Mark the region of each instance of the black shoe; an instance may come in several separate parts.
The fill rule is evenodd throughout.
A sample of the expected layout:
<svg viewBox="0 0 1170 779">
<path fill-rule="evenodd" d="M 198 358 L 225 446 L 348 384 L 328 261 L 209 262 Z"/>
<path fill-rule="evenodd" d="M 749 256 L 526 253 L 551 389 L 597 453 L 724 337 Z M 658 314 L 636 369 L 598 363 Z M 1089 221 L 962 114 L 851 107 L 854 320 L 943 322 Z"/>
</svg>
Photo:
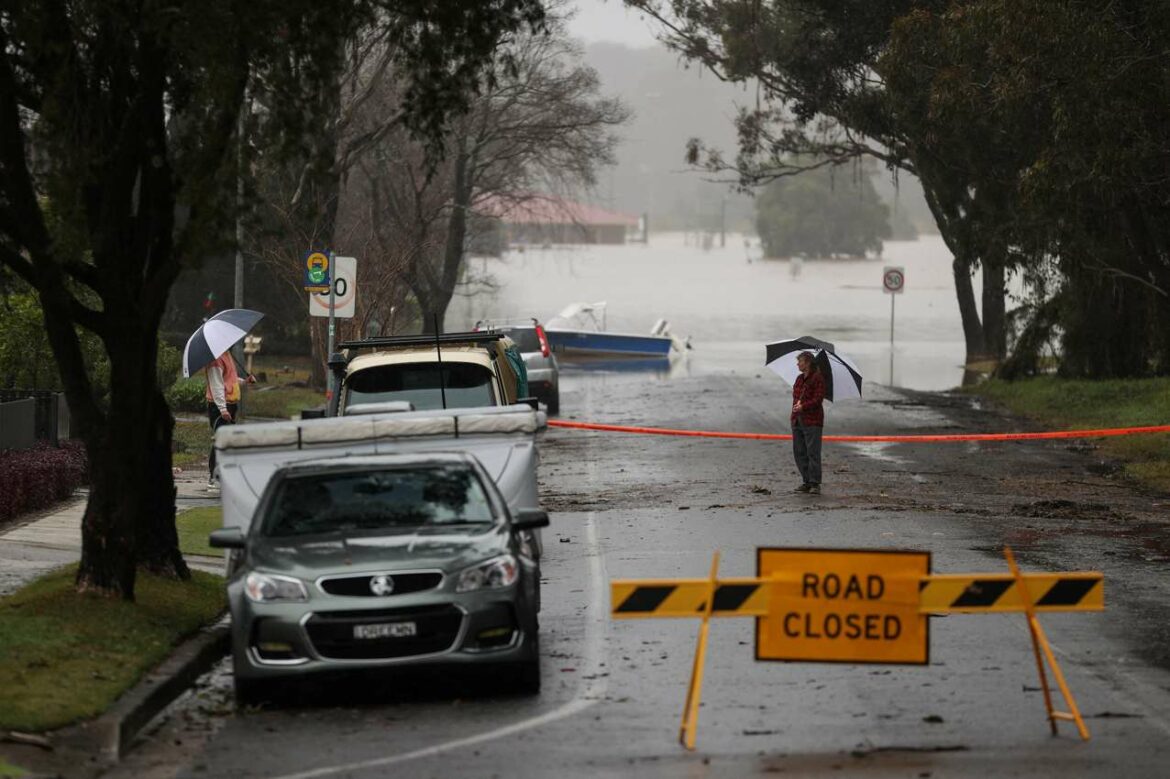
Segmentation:
<svg viewBox="0 0 1170 779">
<path fill-rule="evenodd" d="M 820 484 L 811 484 L 813 485 L 808 485 L 807 492 L 813 495 L 821 495 L 821 488 Z"/>
<path fill-rule="evenodd" d="M 814 486 L 808 483 L 804 483 L 794 489 L 793 492 L 804 493 L 808 493 L 812 488 Z"/>
</svg>

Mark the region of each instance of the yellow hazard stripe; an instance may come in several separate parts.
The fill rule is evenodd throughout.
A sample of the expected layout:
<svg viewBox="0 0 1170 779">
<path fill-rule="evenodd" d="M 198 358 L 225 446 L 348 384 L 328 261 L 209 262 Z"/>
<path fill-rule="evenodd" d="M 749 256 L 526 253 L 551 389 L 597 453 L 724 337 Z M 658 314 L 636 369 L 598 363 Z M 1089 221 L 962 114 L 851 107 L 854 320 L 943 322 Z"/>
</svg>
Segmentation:
<svg viewBox="0 0 1170 779">
<path fill-rule="evenodd" d="M 1019 612 L 1024 610 L 1024 601 L 1018 584 L 1012 574 L 953 574 L 924 577 L 920 585 L 920 612 L 929 613 L 956 612 Z M 1022 575 L 1032 604 L 1036 612 L 1098 610 L 1104 609 L 1104 590 L 1103 575 L 1099 572 L 1077 572 L 1073 573 L 1035 573 Z"/>
<path fill-rule="evenodd" d="M 651 618 L 701 617 L 706 605 L 706 601 L 711 583 L 709 579 L 675 579 L 671 580 L 611 580 L 611 615 L 616 619 Z M 767 616 L 770 592 L 767 580 L 749 578 L 718 579 L 713 603 L 711 617 Z"/>
</svg>

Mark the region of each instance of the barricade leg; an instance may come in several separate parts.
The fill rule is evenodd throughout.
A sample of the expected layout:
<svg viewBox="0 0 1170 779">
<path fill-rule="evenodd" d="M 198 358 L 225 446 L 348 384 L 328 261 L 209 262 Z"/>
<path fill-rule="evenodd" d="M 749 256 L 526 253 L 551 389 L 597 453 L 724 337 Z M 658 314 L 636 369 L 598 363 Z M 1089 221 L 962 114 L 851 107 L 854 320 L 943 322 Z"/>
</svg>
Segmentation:
<svg viewBox="0 0 1170 779">
<path fill-rule="evenodd" d="M 679 732 L 679 741 L 688 750 L 694 750 L 697 736 L 697 724 L 701 694 L 703 670 L 711 616 L 716 588 L 720 554 L 717 550 L 713 555 L 708 592 L 704 606 L 694 659 L 691 677 Z"/>
<path fill-rule="evenodd" d="M 1026 581 L 1021 574 L 1010 547 L 1005 546 L 1004 554 L 1012 574 L 1015 578 L 1023 602 L 1030 633 L 1051 730 L 1054 736 L 1058 734 L 1057 720 L 1074 721 L 1082 740 L 1090 740 L 1090 735 L 1077 706 L 1057 660 L 1036 615 L 1032 600 L 1028 591 Z M 1056 711 L 1048 685 L 1044 662 L 1045 658 L 1051 670 L 1070 712 Z"/>
</svg>

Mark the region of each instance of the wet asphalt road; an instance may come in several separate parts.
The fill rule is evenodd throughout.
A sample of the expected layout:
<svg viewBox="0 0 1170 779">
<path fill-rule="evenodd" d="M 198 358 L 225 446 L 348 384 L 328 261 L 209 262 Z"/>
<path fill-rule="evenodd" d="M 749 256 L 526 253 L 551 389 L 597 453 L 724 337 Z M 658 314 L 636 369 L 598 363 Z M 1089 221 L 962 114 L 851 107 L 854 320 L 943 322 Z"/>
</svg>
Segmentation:
<svg viewBox="0 0 1170 779">
<path fill-rule="evenodd" d="M 111 776 L 260 777 L 501 777 L 845 775 L 904 777 L 979 776 L 1166 776 L 1170 755 L 1170 678 L 1166 670 L 1167 496 L 1142 494 L 1109 478 L 1109 467 L 1079 446 L 1038 444 L 826 445 L 825 496 L 792 495 L 795 473 L 786 443 L 663 438 L 550 429 L 542 446 L 542 496 L 554 522 L 545 537 L 542 633 L 544 691 L 536 698 L 514 696 L 469 678 L 410 674 L 349 688 L 311 691 L 300 705 L 234 712 L 226 669 L 214 673 Z M 675 741 L 698 625 L 697 621 L 609 621 L 608 578 L 703 577 L 719 548 L 724 576 L 753 575 L 756 546 L 928 549 L 936 572 L 1005 571 L 999 547 L 1012 542 L 1025 570 L 1105 570 L 1108 611 L 1042 617 L 1094 739 L 1083 744 L 1067 722 L 1056 739 L 1049 734 L 1025 621 L 1021 615 L 934 617 L 928 667 L 754 663 L 754 624 L 749 618 L 713 622 L 696 752 L 684 752 Z M 771 376 L 679 376 L 666 383 L 632 376 L 593 376 L 568 380 L 562 391 L 565 418 L 626 424 L 749 431 L 783 431 L 784 386 Z M 976 413 L 965 399 L 918 396 L 874 388 L 866 404 L 843 404 L 829 411 L 830 432 L 956 432 L 1011 424 L 994 414 Z"/>
</svg>

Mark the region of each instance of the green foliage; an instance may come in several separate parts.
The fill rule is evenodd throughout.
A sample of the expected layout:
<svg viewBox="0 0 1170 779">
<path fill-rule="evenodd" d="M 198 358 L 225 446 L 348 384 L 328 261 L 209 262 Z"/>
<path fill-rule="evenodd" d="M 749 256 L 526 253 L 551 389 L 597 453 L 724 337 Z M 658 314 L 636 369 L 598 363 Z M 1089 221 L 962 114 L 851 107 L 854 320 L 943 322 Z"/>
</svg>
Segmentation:
<svg viewBox="0 0 1170 779">
<path fill-rule="evenodd" d="M 177 642 L 217 618 L 226 606 L 222 578 L 195 570 L 187 583 L 140 573 L 135 604 L 74 591 L 75 564 L 37 580 L 12 595 L 0 599 L 0 701 L 0 729 L 39 732 L 99 714 L 169 653 Z"/>
<path fill-rule="evenodd" d="M 27 389 L 62 390 L 63 386 L 48 339 L 38 296 L 20 284 L 19 290 L 0 299 L 0 387 Z M 99 338 L 93 334 L 78 328 L 78 337 L 86 367 L 97 398 L 103 401 L 108 397 L 110 369 L 105 350 Z M 160 341 L 157 353 L 157 379 L 160 387 L 165 389 L 174 383 L 181 368 L 181 351 Z"/>
<path fill-rule="evenodd" d="M 1016 381 L 991 380 L 968 389 L 1004 406 L 1014 413 L 1031 418 L 1055 429 L 1086 429 L 1165 425 L 1170 416 L 1170 378 L 1098 380 L 1068 380 L 1055 377 L 1040 377 Z M 1126 463 L 1126 472 L 1132 477 L 1157 488 L 1170 492 L 1170 434 L 1145 434 L 1101 439 L 1100 446 L 1103 453 Z"/>
<path fill-rule="evenodd" d="M 882 252 L 882 239 L 890 237 L 889 210 L 876 193 L 867 167 L 860 165 L 825 165 L 795 176 L 779 178 L 766 187 L 757 200 L 757 229 L 768 255 L 774 257 L 801 256 L 821 257 L 844 256 L 863 256 L 868 252 Z"/>
<path fill-rule="evenodd" d="M 63 388 L 45 329 L 39 298 L 23 284 L 19 284 L 16 291 L 0 299 L 0 387 L 9 388 L 59 390 Z M 108 365 L 99 339 L 91 333 L 79 330 L 78 334 L 86 366 L 101 397 L 108 393 Z"/>
<path fill-rule="evenodd" d="M 166 397 L 168 404 L 173 411 L 202 412 L 206 409 L 206 384 L 201 374 L 187 378 L 181 378 L 175 381 L 166 392 Z"/>
</svg>

